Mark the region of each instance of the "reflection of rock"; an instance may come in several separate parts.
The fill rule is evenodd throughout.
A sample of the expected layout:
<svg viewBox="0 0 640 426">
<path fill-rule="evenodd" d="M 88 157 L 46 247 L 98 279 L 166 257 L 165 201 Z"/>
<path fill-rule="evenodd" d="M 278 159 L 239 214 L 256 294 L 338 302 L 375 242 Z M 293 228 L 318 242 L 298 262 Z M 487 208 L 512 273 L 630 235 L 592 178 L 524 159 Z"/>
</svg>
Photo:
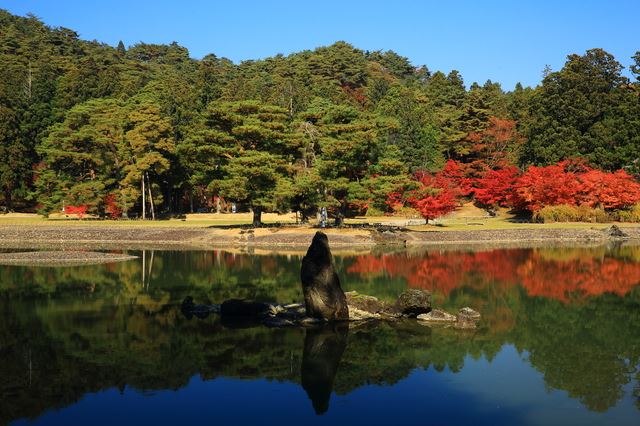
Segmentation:
<svg viewBox="0 0 640 426">
<path fill-rule="evenodd" d="M 434 323 L 449 323 L 456 322 L 457 318 L 456 316 L 439 309 L 435 309 L 430 312 L 425 314 L 421 314 L 417 316 L 417 319 L 423 321 Z"/>
<path fill-rule="evenodd" d="M 466 329 L 475 329 L 480 319 L 480 313 L 468 307 L 464 307 L 459 310 L 457 317 L 457 321 L 455 324 L 455 328 Z"/>
<path fill-rule="evenodd" d="M 327 236 L 321 232 L 316 233 L 308 250 L 302 261 L 301 274 L 302 285 L 306 308 L 306 312 L 308 316 L 330 320 L 349 320 L 349 314 L 345 295 L 341 288 L 339 279 L 334 267 Z"/>
<path fill-rule="evenodd" d="M 187 296 L 183 301 L 181 305 L 181 311 L 186 318 L 190 319 L 194 316 L 203 319 L 209 316 L 209 314 L 219 312 L 220 308 L 219 305 L 204 305 L 202 304 L 196 305 L 193 300 L 192 296 Z"/>
<path fill-rule="evenodd" d="M 338 366 L 346 346 L 348 333 L 348 323 L 333 323 L 317 328 L 310 328 L 306 330 L 301 373 L 301 384 L 311 400 L 316 414 L 323 414 L 328 410 L 330 397 L 333 390 L 334 381 Z"/>
<path fill-rule="evenodd" d="M 395 304 L 395 308 L 401 315 L 412 317 L 417 317 L 418 315 L 428 313 L 431 309 L 431 294 L 425 290 L 415 289 L 409 289 L 401 293 Z"/>
</svg>

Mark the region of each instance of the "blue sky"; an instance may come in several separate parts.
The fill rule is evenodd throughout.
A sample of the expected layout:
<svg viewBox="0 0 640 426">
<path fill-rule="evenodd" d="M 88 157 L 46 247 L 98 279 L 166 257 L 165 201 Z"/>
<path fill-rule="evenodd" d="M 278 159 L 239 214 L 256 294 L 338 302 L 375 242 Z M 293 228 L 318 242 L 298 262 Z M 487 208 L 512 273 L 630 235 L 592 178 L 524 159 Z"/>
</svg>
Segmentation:
<svg viewBox="0 0 640 426">
<path fill-rule="evenodd" d="M 460 70 L 468 86 L 473 80 L 482 83 L 488 79 L 499 82 L 509 91 L 519 81 L 526 85 L 539 84 L 544 65 L 549 64 L 554 70 L 561 69 L 568 53 L 582 53 L 588 48 L 601 47 L 611 53 L 625 66 L 631 65 L 631 56 L 640 49 L 640 0 L 555 0 L 416 1 L 396 0 L 381 1 L 287 0 L 166 1 L 128 0 L 0 0 L 0 7 L 20 15 L 32 12 L 50 26 L 63 26 L 76 30 L 83 39 L 93 39 L 114 45 L 121 39 L 128 46 L 140 41 L 151 43 L 167 43 L 175 41 L 189 49 L 192 57 L 199 58 L 209 53 L 229 58 L 236 62 L 247 59 L 258 59 L 281 53 L 286 54 L 344 40 L 364 50 L 391 49 L 408 58 L 416 65 L 426 64 L 431 70 Z"/>
</svg>

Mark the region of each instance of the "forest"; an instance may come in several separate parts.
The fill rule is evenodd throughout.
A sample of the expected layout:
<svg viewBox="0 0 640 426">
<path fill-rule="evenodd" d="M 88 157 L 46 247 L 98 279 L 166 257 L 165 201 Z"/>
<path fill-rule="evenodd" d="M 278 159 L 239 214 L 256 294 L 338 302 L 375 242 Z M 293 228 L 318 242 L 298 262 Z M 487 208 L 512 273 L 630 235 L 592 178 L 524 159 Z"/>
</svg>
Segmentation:
<svg viewBox="0 0 640 426">
<path fill-rule="evenodd" d="M 324 206 L 337 223 L 355 214 L 419 214 L 429 221 L 454 210 L 469 200 L 491 212 L 503 206 L 528 215 L 535 220 L 640 221 L 640 51 L 621 62 L 600 47 L 569 55 L 561 70 L 543 69 L 541 83 L 532 89 L 518 84 L 509 92 L 493 81 L 466 85 L 459 71 L 433 71 L 392 51 L 363 51 L 343 41 L 306 51 L 238 63 L 210 54 L 200 59 L 191 58 L 187 49 L 174 42 L 168 45 L 140 43 L 128 46 L 81 40 L 73 29 L 49 27 L 34 16 L 19 17 L 0 9 L 0 205 L 4 211 L 66 212 L 105 218 L 161 218 L 196 211 L 230 211 L 232 201 L 241 210 L 252 210 L 255 224 L 260 224 L 262 212 L 297 212 L 306 220 Z"/>
</svg>

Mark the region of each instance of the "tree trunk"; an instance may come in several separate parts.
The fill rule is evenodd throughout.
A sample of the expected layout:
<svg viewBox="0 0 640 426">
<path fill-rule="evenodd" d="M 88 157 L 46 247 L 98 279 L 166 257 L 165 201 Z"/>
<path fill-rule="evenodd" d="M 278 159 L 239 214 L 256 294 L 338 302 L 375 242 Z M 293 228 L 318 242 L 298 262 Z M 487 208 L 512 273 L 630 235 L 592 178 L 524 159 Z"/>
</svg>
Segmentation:
<svg viewBox="0 0 640 426">
<path fill-rule="evenodd" d="M 145 185 L 144 172 L 141 177 L 142 201 L 142 219 L 145 220 L 146 218 L 146 206 L 145 189 Z"/>
<path fill-rule="evenodd" d="M 346 202 L 342 203 L 341 203 L 336 213 L 335 222 L 335 226 L 338 227 L 342 227 L 344 224 L 344 219 L 346 215 L 347 206 Z"/>
<path fill-rule="evenodd" d="M 7 189 L 4 190 L 5 199 L 6 212 L 12 212 L 13 208 L 12 201 L 12 195 L 11 190 Z"/>
<path fill-rule="evenodd" d="M 155 220 L 155 210 L 152 196 L 151 185 L 150 180 L 147 173 L 145 173 L 146 175 L 148 186 L 148 192 L 150 204 L 150 208 L 152 219 L 153 220 Z"/>
<path fill-rule="evenodd" d="M 255 227 L 260 227 L 262 223 L 261 222 L 262 207 L 255 207 L 251 210 L 253 211 L 253 217 L 252 226 Z"/>
<path fill-rule="evenodd" d="M 194 213 L 193 193 L 193 190 L 192 189 L 189 193 L 190 207 L 190 213 Z"/>
</svg>

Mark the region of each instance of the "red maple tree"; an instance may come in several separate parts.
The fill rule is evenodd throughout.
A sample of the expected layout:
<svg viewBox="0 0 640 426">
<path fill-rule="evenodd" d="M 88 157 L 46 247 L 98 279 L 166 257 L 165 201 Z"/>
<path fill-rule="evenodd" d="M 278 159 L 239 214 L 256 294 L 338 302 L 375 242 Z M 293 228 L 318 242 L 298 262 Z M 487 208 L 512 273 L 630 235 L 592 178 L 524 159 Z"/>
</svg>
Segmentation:
<svg viewBox="0 0 640 426">
<path fill-rule="evenodd" d="M 483 176 L 475 181 L 474 197 L 481 204 L 488 206 L 498 206 L 505 207 L 513 205 L 513 193 L 515 184 L 520 174 L 519 168 L 512 166 L 501 169 L 495 170 L 489 170 L 483 174 Z"/>
</svg>

